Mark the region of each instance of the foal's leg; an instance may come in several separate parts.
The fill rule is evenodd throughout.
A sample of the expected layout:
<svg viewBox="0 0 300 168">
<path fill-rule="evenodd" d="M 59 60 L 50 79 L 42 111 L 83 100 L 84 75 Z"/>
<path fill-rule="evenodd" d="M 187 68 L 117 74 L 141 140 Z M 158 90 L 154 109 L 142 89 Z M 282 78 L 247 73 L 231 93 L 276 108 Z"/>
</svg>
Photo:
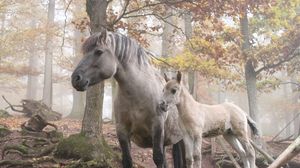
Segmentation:
<svg viewBox="0 0 300 168">
<path fill-rule="evenodd" d="M 197 168 L 201 168 L 201 161 L 202 155 L 201 151 L 202 143 L 202 133 L 198 134 L 201 136 L 195 136 L 194 139 L 194 152 L 193 156 L 194 162 L 194 167 Z"/>
<path fill-rule="evenodd" d="M 193 168 L 193 161 L 194 145 L 194 141 L 192 137 L 189 136 L 191 135 L 184 135 L 183 139 L 185 147 L 185 151 L 186 163 L 186 168 Z"/>
<path fill-rule="evenodd" d="M 153 119 L 152 133 L 153 145 L 153 158 L 155 165 L 156 163 L 157 168 L 163 168 L 164 164 L 164 159 L 165 161 L 164 154 L 164 123 L 163 116 L 158 116 Z"/>
<path fill-rule="evenodd" d="M 242 135 L 244 136 L 239 136 L 237 137 L 243 146 L 246 152 L 247 158 L 250 163 L 250 168 L 256 168 L 255 161 L 256 157 L 255 156 L 255 151 L 249 140 L 249 138 L 246 133 L 244 134 Z"/>
<path fill-rule="evenodd" d="M 235 135 L 229 134 L 224 134 L 223 136 L 224 138 L 232 147 L 239 155 L 243 163 L 244 167 L 245 168 L 250 168 L 250 165 L 248 161 L 246 153 L 242 145 L 239 141 Z"/>
</svg>

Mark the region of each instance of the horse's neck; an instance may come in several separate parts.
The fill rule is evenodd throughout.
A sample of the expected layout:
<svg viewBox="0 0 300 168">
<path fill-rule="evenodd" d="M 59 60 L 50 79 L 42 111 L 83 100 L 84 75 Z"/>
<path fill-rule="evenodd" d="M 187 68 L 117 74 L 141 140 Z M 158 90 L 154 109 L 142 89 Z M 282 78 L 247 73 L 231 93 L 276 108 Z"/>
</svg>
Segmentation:
<svg viewBox="0 0 300 168">
<path fill-rule="evenodd" d="M 191 111 L 193 107 L 197 106 L 198 102 L 196 102 L 192 96 L 186 88 L 182 85 L 181 87 L 180 100 L 178 104 L 177 105 L 178 110 L 180 115 L 188 115 Z"/>
<path fill-rule="evenodd" d="M 124 66 L 120 64 L 116 73 L 114 77 L 118 83 L 121 92 L 124 94 L 132 96 L 132 95 L 137 97 L 141 95 L 141 94 L 157 94 L 157 97 L 159 97 L 159 94 L 162 89 L 162 84 L 159 80 L 153 67 L 143 67 L 141 68 L 134 65 L 130 66 L 130 65 L 124 67 Z M 148 97 L 148 95 L 144 96 Z"/>
</svg>

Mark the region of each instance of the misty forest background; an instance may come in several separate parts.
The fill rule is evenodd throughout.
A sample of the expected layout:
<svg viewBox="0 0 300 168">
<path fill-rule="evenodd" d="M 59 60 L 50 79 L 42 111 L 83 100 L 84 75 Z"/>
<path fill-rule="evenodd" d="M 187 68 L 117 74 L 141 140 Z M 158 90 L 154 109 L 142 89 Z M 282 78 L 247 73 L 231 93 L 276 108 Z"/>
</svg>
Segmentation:
<svg viewBox="0 0 300 168">
<path fill-rule="evenodd" d="M 263 135 L 272 137 L 285 127 L 279 138 L 295 139 L 300 133 L 300 88 L 299 68 L 300 62 L 300 0 L 238 0 L 226 1 L 210 0 L 188 1 L 172 0 L 168 1 L 144 0 L 116 0 L 110 1 L 102 0 L 102 14 L 95 15 L 93 19 L 98 20 L 98 27 L 104 27 L 110 31 L 119 32 L 137 40 L 156 57 L 151 61 L 159 70 L 173 72 L 180 70 L 184 72 L 184 82 L 196 99 L 200 102 L 210 104 L 222 103 L 227 101 L 233 102 L 249 113 L 262 130 Z M 83 119 L 86 100 L 86 93 L 78 92 L 73 89 L 70 82 L 70 78 L 72 71 L 82 57 L 80 48 L 85 39 L 90 35 L 91 29 L 86 0 L 0 0 L 0 95 L 4 95 L 12 104 L 19 104 L 22 99 L 40 100 L 49 107 L 66 117 L 76 119 Z M 114 120 L 112 104 L 117 87 L 116 81 L 112 79 L 105 81 L 102 118 L 106 120 Z M 5 100 L 0 99 L 0 108 L 16 116 L 21 115 L 10 110 Z"/>
</svg>

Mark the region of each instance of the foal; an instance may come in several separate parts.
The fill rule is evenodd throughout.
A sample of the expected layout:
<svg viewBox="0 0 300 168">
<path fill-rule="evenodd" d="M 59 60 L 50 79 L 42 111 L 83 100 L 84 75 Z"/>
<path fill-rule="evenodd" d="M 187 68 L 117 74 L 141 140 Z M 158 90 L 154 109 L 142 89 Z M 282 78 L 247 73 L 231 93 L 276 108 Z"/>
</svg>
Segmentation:
<svg viewBox="0 0 300 168">
<path fill-rule="evenodd" d="M 254 134 L 258 136 L 258 130 L 255 125 L 255 122 L 241 109 L 232 103 L 225 103 L 217 105 L 209 105 L 201 104 L 194 100 L 185 87 L 181 83 L 181 73 L 178 72 L 176 80 L 169 80 L 165 74 L 165 78 L 167 82 L 164 88 L 163 92 L 163 100 L 160 105 L 160 108 L 165 111 L 168 109 L 168 105 L 176 105 L 179 113 L 180 123 L 179 123 L 185 131 L 184 139 L 186 154 L 186 163 L 188 168 L 193 168 L 191 167 L 200 168 L 201 166 L 201 149 L 202 137 L 212 137 L 222 135 L 225 139 L 241 157 L 245 168 L 255 168 L 255 153 L 254 149 L 250 143 L 250 140 L 248 136 L 248 130 L 247 123 L 248 123 Z"/>
</svg>

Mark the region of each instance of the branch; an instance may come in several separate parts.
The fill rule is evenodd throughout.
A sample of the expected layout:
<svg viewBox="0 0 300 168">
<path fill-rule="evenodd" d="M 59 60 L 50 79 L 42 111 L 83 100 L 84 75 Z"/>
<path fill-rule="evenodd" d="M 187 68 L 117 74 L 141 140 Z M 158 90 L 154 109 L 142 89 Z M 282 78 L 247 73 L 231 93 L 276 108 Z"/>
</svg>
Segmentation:
<svg viewBox="0 0 300 168">
<path fill-rule="evenodd" d="M 300 52 L 297 52 L 298 48 L 299 50 L 300 42 L 299 33 L 296 33 L 296 39 L 290 40 L 291 39 L 287 39 L 288 41 L 292 41 L 284 45 L 287 47 L 283 47 L 281 52 L 278 54 L 282 54 L 281 58 L 278 59 L 280 60 L 276 63 L 273 63 L 267 64 L 255 71 L 256 75 L 257 75 L 261 72 L 265 70 L 266 70 L 278 67 L 279 66 L 286 62 L 287 62 L 300 55 Z M 287 48 L 288 51 L 287 52 L 283 51 Z"/>
<path fill-rule="evenodd" d="M 292 144 L 287 147 L 289 148 L 286 148 L 284 152 L 281 153 L 278 157 L 268 168 L 277 168 L 281 166 L 286 164 L 288 162 L 294 157 L 298 154 L 300 153 L 300 135 Z"/>
<path fill-rule="evenodd" d="M 298 50 L 297 49 L 290 51 L 287 55 L 287 56 L 290 55 L 291 55 L 291 56 L 284 59 L 282 59 L 276 63 L 272 64 L 268 64 L 255 71 L 256 74 L 258 74 L 265 70 L 275 68 L 281 65 L 286 62 L 287 62 L 300 55 L 299 53 L 294 53 L 295 50 Z"/>
<path fill-rule="evenodd" d="M 72 3 L 73 0 L 70 0 L 67 4 L 66 8 L 64 12 L 65 19 L 64 22 L 63 33 L 63 37 L 61 47 L 61 53 L 63 56 L 63 48 L 65 41 L 66 28 L 67 18 L 67 12 L 69 8 L 71 3 Z"/>
<path fill-rule="evenodd" d="M 275 161 L 274 160 L 272 156 L 265 151 L 251 140 L 250 141 L 251 145 L 255 148 L 255 150 L 262 154 L 267 161 L 269 162 L 267 163 L 271 163 Z"/>
<path fill-rule="evenodd" d="M 12 103 L 9 103 L 7 99 L 2 95 L 2 97 L 4 100 L 9 106 L 12 110 L 17 112 L 24 113 L 23 110 L 18 110 L 14 108 L 14 105 L 10 104 Z"/>
<path fill-rule="evenodd" d="M 190 45 L 192 49 L 195 49 L 192 43 L 188 37 L 187 36 L 184 30 L 176 25 L 175 25 L 172 23 L 166 20 L 166 18 L 170 17 L 171 16 L 163 17 L 161 16 L 156 14 L 152 14 L 158 19 L 161 20 L 166 23 L 170 25 L 176 29 L 178 29 L 186 38 L 186 39 Z"/>
<path fill-rule="evenodd" d="M 292 82 L 283 82 L 279 84 L 291 84 L 296 85 L 299 89 L 300 87 L 300 83 Z"/>
<path fill-rule="evenodd" d="M 220 137 L 218 137 L 216 138 L 225 152 L 229 157 L 233 164 L 235 168 L 241 168 L 237 161 L 235 159 L 230 151 L 226 146 L 224 140 Z"/>
<path fill-rule="evenodd" d="M 129 0 L 126 0 L 125 5 L 122 12 L 119 16 L 119 17 L 116 18 L 111 24 L 111 25 L 115 25 L 116 23 L 122 19 L 125 14 L 126 11 L 129 4 Z"/>
</svg>

